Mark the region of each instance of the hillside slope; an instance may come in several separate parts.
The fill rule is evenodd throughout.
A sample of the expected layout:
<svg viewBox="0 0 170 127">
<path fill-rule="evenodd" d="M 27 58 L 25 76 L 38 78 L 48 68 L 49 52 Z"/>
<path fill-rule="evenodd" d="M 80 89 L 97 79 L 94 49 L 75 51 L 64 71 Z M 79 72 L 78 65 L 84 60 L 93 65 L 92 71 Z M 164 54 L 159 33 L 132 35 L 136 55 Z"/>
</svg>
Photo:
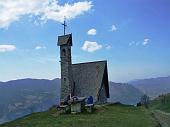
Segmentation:
<svg viewBox="0 0 170 127">
<path fill-rule="evenodd" d="M 81 127 L 115 127 L 156 127 L 159 125 L 158 124 L 148 111 L 148 110 L 131 106 L 113 105 L 108 105 L 106 106 L 98 106 L 93 114 L 76 114 L 74 115 L 70 114 L 60 115 L 58 116 L 55 108 L 53 108 L 48 111 L 40 113 L 35 113 L 33 114 L 18 120 L 4 124 L 5 125 L 0 125 L 0 127 L 13 127 L 17 126 L 26 127 Z"/>
<path fill-rule="evenodd" d="M 0 123 L 4 123 L 4 122 L 13 120 L 35 112 L 39 112 L 44 111 L 48 109 L 52 106 L 59 103 L 60 89 L 60 79 L 49 80 L 41 79 L 22 79 L 20 80 L 15 80 L 7 82 L 0 82 L 0 112 Z M 113 102 L 117 102 L 118 101 L 125 104 L 136 104 L 140 98 L 141 94 L 141 92 L 137 89 L 132 86 L 128 85 L 110 82 L 110 97 L 109 101 Z"/>
<path fill-rule="evenodd" d="M 129 84 L 125 84 L 119 83 L 110 82 L 109 87 L 110 85 L 110 96 L 109 101 L 112 102 L 120 102 L 124 104 L 135 105 L 138 103 L 143 95 L 143 93 L 138 89 Z"/>
<path fill-rule="evenodd" d="M 170 94 L 165 94 L 167 95 L 161 95 L 150 102 L 149 108 L 150 108 L 154 115 L 157 120 L 158 120 L 162 127 L 169 127 L 170 125 Z"/>
<path fill-rule="evenodd" d="M 147 79 L 135 80 L 128 83 L 132 84 L 132 85 L 137 88 L 144 93 L 150 96 L 152 99 L 162 94 L 170 93 L 170 76 L 166 77 L 162 77 L 154 78 Z"/>
<path fill-rule="evenodd" d="M 160 110 L 165 112 L 169 112 L 170 114 L 170 92 L 169 94 L 163 95 L 160 96 L 156 98 L 150 102 L 150 108 L 154 110 Z"/>
<path fill-rule="evenodd" d="M 48 109 L 59 101 L 59 97 L 60 93 L 59 92 L 60 90 L 59 79 L 52 80 L 38 79 L 23 79 L 19 80 L 15 80 L 7 82 L 1 82 L 0 85 L 0 123 L 4 123 L 4 122 L 13 120 L 17 118 L 22 117 L 29 114 L 33 112 L 37 112 L 44 111 Z"/>
<path fill-rule="evenodd" d="M 169 127 L 170 125 L 170 113 L 163 112 L 159 110 L 154 110 L 153 113 L 155 117 L 159 122 L 161 126 L 162 127 Z"/>
</svg>

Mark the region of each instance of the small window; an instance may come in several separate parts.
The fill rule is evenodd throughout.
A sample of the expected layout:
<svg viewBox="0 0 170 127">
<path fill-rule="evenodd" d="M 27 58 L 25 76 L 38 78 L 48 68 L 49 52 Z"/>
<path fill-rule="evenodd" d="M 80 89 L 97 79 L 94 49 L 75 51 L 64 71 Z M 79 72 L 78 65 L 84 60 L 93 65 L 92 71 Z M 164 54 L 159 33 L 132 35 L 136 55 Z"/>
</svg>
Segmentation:
<svg viewBox="0 0 170 127">
<path fill-rule="evenodd" d="M 66 56 L 66 50 L 64 49 L 62 49 L 62 56 Z"/>
<path fill-rule="evenodd" d="M 66 78 L 64 78 L 64 83 L 66 83 Z"/>
</svg>

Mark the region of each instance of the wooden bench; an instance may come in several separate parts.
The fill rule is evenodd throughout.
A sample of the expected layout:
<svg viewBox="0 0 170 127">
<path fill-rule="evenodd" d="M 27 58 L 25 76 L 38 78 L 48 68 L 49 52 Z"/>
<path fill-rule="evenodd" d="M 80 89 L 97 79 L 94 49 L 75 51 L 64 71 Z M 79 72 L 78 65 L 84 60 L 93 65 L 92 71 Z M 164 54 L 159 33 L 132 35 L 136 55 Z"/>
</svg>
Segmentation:
<svg viewBox="0 0 170 127">
<path fill-rule="evenodd" d="M 70 110 L 70 106 L 68 105 L 59 105 L 61 106 L 57 107 L 57 110 L 61 111 L 59 112 L 62 113 L 68 113 Z"/>
<path fill-rule="evenodd" d="M 94 104 L 86 104 L 85 107 L 86 111 L 90 113 L 92 113 L 94 108 Z"/>
<path fill-rule="evenodd" d="M 71 113 L 75 114 L 76 113 L 80 113 L 84 110 L 85 104 L 85 97 L 80 97 L 75 100 L 71 100 L 70 102 L 71 106 Z"/>
</svg>

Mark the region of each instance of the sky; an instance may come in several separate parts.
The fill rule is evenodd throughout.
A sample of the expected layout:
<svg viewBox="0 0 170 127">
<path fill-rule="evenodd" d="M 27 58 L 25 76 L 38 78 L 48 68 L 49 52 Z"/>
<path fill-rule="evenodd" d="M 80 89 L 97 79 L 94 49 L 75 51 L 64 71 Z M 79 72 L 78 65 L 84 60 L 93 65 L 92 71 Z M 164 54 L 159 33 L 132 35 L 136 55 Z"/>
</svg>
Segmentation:
<svg viewBox="0 0 170 127">
<path fill-rule="evenodd" d="M 116 82 L 127 82 L 131 80 L 155 77 L 170 76 L 170 0 L 108 0 L 110 1 L 102 0 L 0 0 L 0 81 L 7 81 L 17 79 L 28 78 L 49 79 L 60 78 L 60 62 L 59 48 L 57 45 L 58 36 L 63 35 L 63 28 L 62 24 L 65 15 L 67 24 L 66 32 L 67 34 L 72 33 L 73 37 L 72 56 L 72 62 L 74 63 L 95 61 L 102 60 L 107 60 L 108 66 L 109 80 Z"/>
</svg>

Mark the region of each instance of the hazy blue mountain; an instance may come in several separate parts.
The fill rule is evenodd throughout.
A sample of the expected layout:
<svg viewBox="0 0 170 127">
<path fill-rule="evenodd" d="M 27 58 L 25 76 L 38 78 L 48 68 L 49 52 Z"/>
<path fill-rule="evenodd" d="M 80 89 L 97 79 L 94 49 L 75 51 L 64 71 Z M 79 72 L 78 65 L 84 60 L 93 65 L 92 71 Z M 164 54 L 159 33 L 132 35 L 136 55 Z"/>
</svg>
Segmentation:
<svg viewBox="0 0 170 127">
<path fill-rule="evenodd" d="M 125 84 L 119 83 L 110 82 L 110 97 L 109 101 L 112 102 L 120 102 L 124 104 L 136 105 L 140 100 L 141 96 L 142 98 L 143 93 L 141 91 L 129 84 Z"/>
<path fill-rule="evenodd" d="M 135 87 L 142 91 L 144 93 L 148 95 L 152 98 L 154 98 L 162 94 L 170 93 L 170 76 L 166 77 L 164 77 L 154 78 L 147 79 L 135 80 L 128 83 L 132 84 Z"/>
<path fill-rule="evenodd" d="M 60 89 L 60 79 L 49 80 L 41 79 L 22 79 L 20 80 L 15 80 L 7 82 L 0 82 L 0 123 L 13 120 L 20 117 L 27 115 L 34 112 L 40 112 L 46 110 L 52 106 L 59 103 Z M 147 93 L 150 97 L 155 97 L 161 94 L 170 93 L 170 77 L 160 77 L 162 78 L 157 78 L 138 80 L 132 81 L 127 84 L 118 83 L 110 82 L 110 97 L 109 102 L 120 102 L 126 104 L 135 104 L 140 101 L 140 99 L 143 94 L 143 93 Z"/>
<path fill-rule="evenodd" d="M 41 79 L 22 79 L 20 80 L 15 80 L 7 82 L 0 82 L 0 123 L 13 120 L 20 117 L 30 114 L 34 112 L 38 112 L 46 110 L 50 107 L 59 103 L 60 89 L 60 79 L 49 80 Z M 118 101 L 125 104 L 136 104 L 140 99 L 142 95 L 142 93 L 137 89 L 130 85 L 117 83 L 110 82 L 110 97 L 109 101 L 112 102 L 118 102 Z"/>
<path fill-rule="evenodd" d="M 20 80 L 15 80 L 7 82 L 0 82 L 0 123 L 1 123 L 15 119 L 31 113 L 34 112 L 38 112 L 46 110 L 53 105 L 58 103 L 59 102 L 60 88 L 60 80 L 58 79 L 51 80 L 37 79 L 22 79 Z"/>
</svg>

